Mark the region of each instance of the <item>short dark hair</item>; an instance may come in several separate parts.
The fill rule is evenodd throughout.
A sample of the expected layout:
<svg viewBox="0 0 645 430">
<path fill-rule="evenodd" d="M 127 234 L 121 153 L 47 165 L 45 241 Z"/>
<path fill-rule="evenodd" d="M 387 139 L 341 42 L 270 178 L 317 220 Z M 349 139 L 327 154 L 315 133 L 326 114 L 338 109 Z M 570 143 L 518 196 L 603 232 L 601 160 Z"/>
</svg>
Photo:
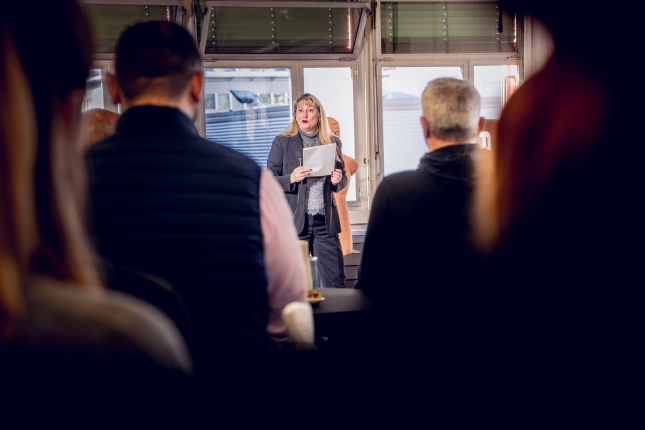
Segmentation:
<svg viewBox="0 0 645 430">
<path fill-rule="evenodd" d="M 201 69 L 201 58 L 194 38 L 189 32 L 179 25 L 171 22 L 161 21 L 149 21 L 134 24 L 125 29 L 117 42 L 115 64 L 116 78 L 125 98 L 131 100 L 147 92 L 161 92 L 165 95 L 172 98 L 177 97 L 186 89 L 192 76 Z"/>
</svg>

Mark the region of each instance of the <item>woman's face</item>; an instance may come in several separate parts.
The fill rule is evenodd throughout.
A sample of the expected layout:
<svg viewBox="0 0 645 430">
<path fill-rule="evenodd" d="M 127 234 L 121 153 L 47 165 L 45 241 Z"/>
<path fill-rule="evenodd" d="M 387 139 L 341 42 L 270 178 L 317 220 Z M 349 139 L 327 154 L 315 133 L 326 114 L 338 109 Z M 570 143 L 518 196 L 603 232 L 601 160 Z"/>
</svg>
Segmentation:
<svg viewBox="0 0 645 430">
<path fill-rule="evenodd" d="M 297 105 L 296 112 L 296 120 L 300 129 L 305 132 L 309 134 L 313 133 L 318 130 L 319 119 L 319 115 L 316 107 L 301 103 Z"/>
</svg>

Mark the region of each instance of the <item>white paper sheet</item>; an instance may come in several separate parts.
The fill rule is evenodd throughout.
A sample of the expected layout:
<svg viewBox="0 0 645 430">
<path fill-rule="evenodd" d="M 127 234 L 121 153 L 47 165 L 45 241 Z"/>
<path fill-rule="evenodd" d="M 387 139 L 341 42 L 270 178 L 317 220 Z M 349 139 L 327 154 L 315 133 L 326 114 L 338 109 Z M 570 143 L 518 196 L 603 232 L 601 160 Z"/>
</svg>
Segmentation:
<svg viewBox="0 0 645 430">
<path fill-rule="evenodd" d="M 330 176 L 335 167 L 336 149 L 336 143 L 331 144 L 321 145 L 303 149 L 303 167 L 312 169 L 309 176 L 313 177 Z"/>
</svg>

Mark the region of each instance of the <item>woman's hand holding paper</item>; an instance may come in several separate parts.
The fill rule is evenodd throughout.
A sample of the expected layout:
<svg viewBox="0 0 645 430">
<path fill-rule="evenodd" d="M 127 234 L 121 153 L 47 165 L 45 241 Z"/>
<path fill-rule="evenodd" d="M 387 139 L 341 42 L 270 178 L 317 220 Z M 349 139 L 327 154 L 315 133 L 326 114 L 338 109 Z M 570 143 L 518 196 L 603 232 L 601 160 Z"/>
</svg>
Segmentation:
<svg viewBox="0 0 645 430">
<path fill-rule="evenodd" d="M 290 176 L 290 179 L 291 183 L 299 182 L 303 180 L 309 176 L 309 171 L 310 173 L 311 169 L 303 167 L 304 166 L 299 166 L 294 169 Z"/>
<path fill-rule="evenodd" d="M 331 175 L 331 181 L 333 185 L 337 185 L 341 181 L 342 177 L 342 170 L 340 169 L 334 169 Z"/>
</svg>

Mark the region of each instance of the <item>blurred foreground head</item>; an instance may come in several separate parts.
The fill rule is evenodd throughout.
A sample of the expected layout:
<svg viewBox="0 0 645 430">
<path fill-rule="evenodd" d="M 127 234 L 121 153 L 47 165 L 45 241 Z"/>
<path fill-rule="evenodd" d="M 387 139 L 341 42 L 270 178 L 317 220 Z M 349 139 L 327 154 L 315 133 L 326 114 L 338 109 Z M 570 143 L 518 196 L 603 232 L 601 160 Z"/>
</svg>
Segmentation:
<svg viewBox="0 0 645 430">
<path fill-rule="evenodd" d="M 86 237 L 81 213 L 82 169 L 78 145 L 81 108 L 91 61 L 92 39 L 89 24 L 75 0 L 38 1 L 12 4 L 12 15 L 0 14 L 0 90 L 2 106 L 0 110 L 0 237 L 0 340 L 9 338 L 23 310 L 21 286 L 29 275 L 45 275 L 80 285 L 98 285 L 98 278 L 92 262 L 92 253 Z"/>
<path fill-rule="evenodd" d="M 481 241 L 486 249 L 498 248 L 505 242 L 528 236 L 529 231 L 539 232 L 543 227 L 545 234 L 535 236 L 544 241 L 557 233 L 550 255 L 571 245 L 590 253 L 594 246 L 580 246 L 586 242 L 585 231 L 603 232 L 615 212 L 601 210 L 581 198 L 590 190 L 595 190 L 597 201 L 602 201 L 600 190 L 607 190 L 606 200 L 615 200 L 619 191 L 628 195 L 627 188 L 639 182 L 626 177 L 634 170 L 628 166 L 643 145 L 622 146 L 633 139 L 633 125 L 642 120 L 642 105 L 632 103 L 645 95 L 645 86 L 625 78 L 623 64 L 635 47 L 645 42 L 641 22 L 645 4 L 617 1 L 626 8 L 617 10 L 616 20 L 609 16 L 605 7 L 580 0 L 502 0 L 501 5 L 508 12 L 529 15 L 543 23 L 552 33 L 555 49 L 543 68 L 528 78 L 513 95 L 503 109 L 498 125 L 498 144 L 486 160 L 479 164 L 480 174 L 476 192 L 475 219 Z M 627 151 L 630 155 L 610 163 L 609 158 Z M 549 227 L 568 225 L 560 231 Z M 619 225 L 629 225 L 624 218 Z M 561 197 L 567 194 L 577 199 Z M 607 31 L 617 36 L 609 37 Z"/>
<path fill-rule="evenodd" d="M 607 4 L 590 2 L 585 0 L 501 0 L 500 5 L 508 13 L 526 14 L 542 22 L 551 32 L 557 49 L 565 51 L 569 54 L 590 62 L 609 71 L 616 71 L 616 65 L 624 62 L 623 54 L 631 53 L 640 46 L 643 39 L 642 21 L 645 11 L 645 3 L 620 0 Z M 620 63 L 612 63 L 620 59 Z"/>
</svg>

